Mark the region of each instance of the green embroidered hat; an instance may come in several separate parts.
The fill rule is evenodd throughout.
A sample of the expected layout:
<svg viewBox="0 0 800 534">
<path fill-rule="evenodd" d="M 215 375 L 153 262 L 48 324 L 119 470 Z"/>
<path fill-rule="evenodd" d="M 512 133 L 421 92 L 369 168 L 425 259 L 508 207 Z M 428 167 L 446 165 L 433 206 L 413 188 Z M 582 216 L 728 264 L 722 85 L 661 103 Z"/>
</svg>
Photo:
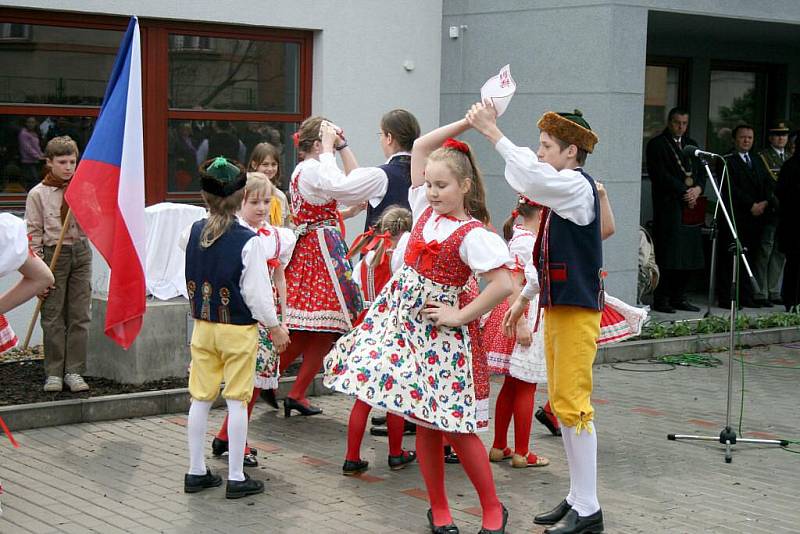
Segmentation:
<svg viewBox="0 0 800 534">
<path fill-rule="evenodd" d="M 200 166 L 201 184 L 202 190 L 214 195 L 221 197 L 227 197 L 244 187 L 246 183 L 246 173 L 244 167 L 239 163 L 235 161 L 230 161 L 223 157 L 219 156 L 205 161 Z"/>
</svg>

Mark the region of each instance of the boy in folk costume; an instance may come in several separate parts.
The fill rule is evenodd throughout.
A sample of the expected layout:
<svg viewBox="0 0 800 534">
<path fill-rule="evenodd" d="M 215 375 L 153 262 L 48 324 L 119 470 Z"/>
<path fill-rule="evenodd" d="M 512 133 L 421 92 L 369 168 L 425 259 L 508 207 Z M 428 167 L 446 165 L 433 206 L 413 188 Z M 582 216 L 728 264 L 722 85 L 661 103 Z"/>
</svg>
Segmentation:
<svg viewBox="0 0 800 534">
<path fill-rule="evenodd" d="M 603 531 L 603 518 L 596 494 L 596 462 L 597 440 L 590 397 L 592 390 L 592 365 L 595 358 L 603 306 L 601 223 L 599 198 L 594 180 L 581 167 L 598 140 L 578 110 L 573 113 L 545 113 L 539 121 L 540 145 L 535 155 L 530 149 L 515 146 L 497 127 L 495 108 L 478 103 L 468 111 L 467 119 L 473 127 L 487 137 L 506 162 L 505 175 L 507 181 L 516 191 L 547 206 L 534 251 L 534 262 L 538 267 L 541 290 L 540 306 L 544 308 L 544 331 L 549 395 L 552 407 L 560 422 L 570 473 L 570 493 L 553 510 L 535 517 L 536 524 L 553 525 L 544 531 L 553 534 L 595 533 Z M 513 328 L 528 302 L 523 296 L 515 301 L 505 318 L 506 326 Z"/>
<path fill-rule="evenodd" d="M 204 448 L 209 411 L 223 381 L 225 385 L 222 395 L 226 400 L 228 412 L 229 469 L 226 498 L 237 498 L 264 492 L 264 482 L 250 479 L 243 471 L 243 459 L 248 422 L 247 409 L 253 390 L 258 338 L 258 323 L 264 324 L 277 348 L 288 345 L 288 332 L 281 326 L 276 313 L 271 283 L 265 274 L 269 257 L 262 241 L 254 231 L 236 222 L 236 212 L 241 207 L 246 177 L 243 168 L 219 157 L 201 166 L 202 194 L 209 209 L 209 217 L 193 224 L 186 248 L 186 280 L 191 309 L 195 322 L 191 344 L 192 363 L 189 380 L 189 391 L 192 398 L 187 427 L 190 456 L 190 470 L 185 476 L 185 492 L 190 493 L 221 485 L 223 479 L 206 468 L 204 457 Z"/>
</svg>

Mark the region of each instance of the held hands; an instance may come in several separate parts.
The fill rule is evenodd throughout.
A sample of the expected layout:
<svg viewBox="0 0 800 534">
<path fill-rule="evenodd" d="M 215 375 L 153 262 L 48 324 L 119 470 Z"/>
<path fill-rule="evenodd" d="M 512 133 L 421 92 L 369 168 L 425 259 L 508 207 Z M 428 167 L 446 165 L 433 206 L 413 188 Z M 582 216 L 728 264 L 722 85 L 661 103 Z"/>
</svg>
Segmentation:
<svg viewBox="0 0 800 534">
<path fill-rule="evenodd" d="M 268 329 L 270 337 L 277 351 L 282 352 L 286 350 L 290 342 L 289 332 L 284 325 L 279 325 Z"/>
<path fill-rule="evenodd" d="M 695 204 L 702 192 L 702 190 L 699 186 L 695 186 L 688 189 L 683 196 L 683 200 L 688 203 L 690 207 L 694 207 Z"/>
<path fill-rule="evenodd" d="M 340 211 L 342 218 L 347 219 L 351 218 L 363 211 L 367 208 L 367 202 L 362 202 L 364 203 L 357 204 L 353 206 L 342 209 Z"/>
<path fill-rule="evenodd" d="M 751 214 L 756 217 L 761 216 L 764 212 L 768 204 L 766 200 L 754 203 L 751 208 Z"/>
<path fill-rule="evenodd" d="M 46 300 L 50 293 L 50 292 L 56 288 L 55 285 L 53 285 L 46 288 L 40 293 L 37 295 L 39 299 L 44 300 Z"/>
<path fill-rule="evenodd" d="M 465 118 L 470 126 L 482 134 L 488 137 L 497 130 L 496 119 L 498 114 L 491 101 L 474 103 L 466 114 Z"/>
<path fill-rule="evenodd" d="M 518 297 L 505 314 L 502 322 L 504 334 L 508 337 L 514 337 L 518 332 L 517 327 L 524 313 L 525 309 L 527 309 L 530 301 L 521 295 L 518 296 Z"/>
<path fill-rule="evenodd" d="M 440 302 L 428 301 L 422 311 L 423 317 L 430 320 L 437 326 L 445 326 L 456 327 L 461 326 L 465 323 L 461 317 L 460 308 Z"/>
<path fill-rule="evenodd" d="M 333 152 L 335 147 L 339 142 L 341 129 L 337 128 L 334 124 L 328 121 L 322 121 L 320 128 L 320 138 L 323 152 Z"/>
</svg>

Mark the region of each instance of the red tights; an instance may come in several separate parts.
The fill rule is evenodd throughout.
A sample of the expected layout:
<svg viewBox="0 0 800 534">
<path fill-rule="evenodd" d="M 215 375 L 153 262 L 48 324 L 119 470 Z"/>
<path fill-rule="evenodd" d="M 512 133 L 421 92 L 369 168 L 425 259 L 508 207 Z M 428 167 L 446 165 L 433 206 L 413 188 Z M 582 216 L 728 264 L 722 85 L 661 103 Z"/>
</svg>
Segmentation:
<svg viewBox="0 0 800 534">
<path fill-rule="evenodd" d="M 300 330 L 292 330 L 290 334 L 291 342 L 289 346 L 280 356 L 279 370 L 281 374 L 290 366 L 299 355 L 303 354 L 303 361 L 299 370 L 292 388 L 288 394 L 288 397 L 307 405 L 306 394 L 307 389 L 322 366 L 323 360 L 340 334 L 325 332 L 316 332 Z"/>
<path fill-rule="evenodd" d="M 260 394 L 261 388 L 254 387 L 251 399 L 248 404 L 247 408 L 248 422 L 249 420 L 254 406 Z M 227 412 L 220 429 L 216 436 L 219 439 L 223 441 L 228 441 L 228 416 Z M 247 443 L 245 443 L 245 454 L 249 454 L 249 447 Z"/>
<path fill-rule="evenodd" d="M 502 506 L 497 496 L 487 452 L 479 437 L 475 434 L 445 433 L 418 425 L 416 441 L 418 460 L 427 489 L 435 527 L 453 523 L 447 498 L 444 479 L 444 459 L 442 453 L 445 436 L 459 457 L 460 463 L 478 494 L 482 510 L 484 528 L 491 530 L 499 529 L 502 525 Z"/>
<path fill-rule="evenodd" d="M 495 434 L 493 448 L 504 450 L 507 446 L 507 432 L 512 416 L 514 420 L 514 452 L 519 455 L 527 456 L 529 449 L 529 442 L 532 423 L 536 384 L 523 381 L 507 375 L 496 401 L 495 416 Z"/>
<path fill-rule="evenodd" d="M 360 460 L 360 450 L 368 418 L 372 408 L 369 404 L 357 399 L 354 404 L 349 418 L 347 440 L 347 446 L 345 459 L 349 461 L 356 461 Z M 386 421 L 388 433 L 389 451 L 389 456 L 398 456 L 402 454 L 402 439 L 404 428 L 404 419 L 396 414 L 388 413 Z"/>
</svg>

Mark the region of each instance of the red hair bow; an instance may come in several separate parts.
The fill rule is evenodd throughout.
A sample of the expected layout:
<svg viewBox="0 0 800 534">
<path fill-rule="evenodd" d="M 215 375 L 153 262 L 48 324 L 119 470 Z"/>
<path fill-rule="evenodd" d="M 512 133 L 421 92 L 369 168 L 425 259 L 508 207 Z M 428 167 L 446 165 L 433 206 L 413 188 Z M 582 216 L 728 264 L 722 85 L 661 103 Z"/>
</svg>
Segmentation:
<svg viewBox="0 0 800 534">
<path fill-rule="evenodd" d="M 469 146 L 465 143 L 453 138 L 447 138 L 441 147 L 453 149 L 461 152 L 465 154 L 469 154 L 470 150 L 469 151 Z"/>
<path fill-rule="evenodd" d="M 409 249 L 411 256 L 411 264 L 423 270 L 430 270 L 433 266 L 433 262 L 436 257 L 441 251 L 441 244 L 435 240 L 426 243 L 421 240 L 410 244 Z"/>
<path fill-rule="evenodd" d="M 292 135 L 294 147 L 297 148 L 299 147 L 299 132 L 296 132 Z"/>
<path fill-rule="evenodd" d="M 533 207 L 539 207 L 539 208 L 543 207 L 542 205 L 527 197 L 523 195 L 520 195 L 520 203 L 523 203 L 529 205 Z"/>
</svg>

